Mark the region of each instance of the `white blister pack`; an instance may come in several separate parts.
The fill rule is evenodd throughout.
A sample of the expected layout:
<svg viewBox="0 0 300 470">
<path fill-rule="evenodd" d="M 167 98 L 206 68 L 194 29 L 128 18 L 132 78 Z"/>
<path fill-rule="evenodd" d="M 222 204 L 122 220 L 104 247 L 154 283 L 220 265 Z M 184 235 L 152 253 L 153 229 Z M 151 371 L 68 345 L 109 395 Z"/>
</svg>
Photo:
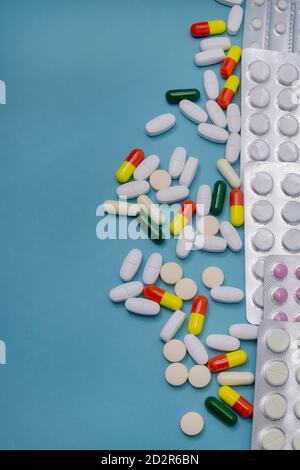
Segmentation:
<svg viewBox="0 0 300 470">
<path fill-rule="evenodd" d="M 264 319 L 270 319 L 280 321 L 293 321 L 300 322 L 300 255 L 274 255 L 268 257 L 265 262 L 264 287 Z M 300 217 L 300 211 L 298 207 Z"/>
<path fill-rule="evenodd" d="M 300 202 L 300 163 L 280 163 L 276 162 L 266 163 L 250 162 L 245 165 L 244 178 L 245 212 L 245 263 L 247 320 L 253 324 L 259 324 L 261 320 L 263 311 L 263 293 L 264 263 L 267 256 L 275 254 L 300 254 L 300 220 L 290 213 L 291 203 Z"/>
<path fill-rule="evenodd" d="M 249 47 L 266 49 L 287 52 L 299 52 L 300 48 L 300 38 L 298 33 L 300 26 L 300 0 L 248 0 L 245 18 L 245 22 L 243 44 L 244 48 Z"/>
<path fill-rule="evenodd" d="M 300 55 L 277 52 L 259 49 L 247 49 L 243 51 L 242 66 L 242 81 L 241 92 L 242 114 L 242 128 L 241 132 L 242 144 L 241 162 L 242 166 L 248 161 L 272 161 L 293 162 L 300 161 L 300 129 L 299 125 L 300 81 Z"/>
<path fill-rule="evenodd" d="M 271 320 L 265 320 L 260 324 L 257 346 L 257 354 L 254 407 L 252 441 L 252 450 L 300 450 L 300 339 L 300 324 L 295 322 L 275 322 Z"/>
</svg>

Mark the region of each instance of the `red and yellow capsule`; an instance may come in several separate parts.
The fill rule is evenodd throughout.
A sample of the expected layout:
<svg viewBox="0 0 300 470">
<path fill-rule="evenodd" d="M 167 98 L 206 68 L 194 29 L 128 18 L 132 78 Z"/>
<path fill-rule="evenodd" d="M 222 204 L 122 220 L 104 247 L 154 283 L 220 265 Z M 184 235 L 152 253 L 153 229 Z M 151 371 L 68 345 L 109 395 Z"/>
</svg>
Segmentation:
<svg viewBox="0 0 300 470">
<path fill-rule="evenodd" d="M 242 226 L 244 223 L 244 194 L 242 190 L 238 188 L 234 188 L 230 193 L 230 220 L 232 225 L 236 227 Z"/>
<path fill-rule="evenodd" d="M 191 29 L 190 27 L 191 33 L 194 37 L 200 37 L 221 34 L 225 32 L 227 27 L 225 22 L 222 20 L 214 20 L 210 21 L 202 22 L 192 24 Z"/>
<path fill-rule="evenodd" d="M 154 285 L 149 285 L 144 288 L 144 294 L 145 298 L 149 299 L 155 302 L 168 309 L 176 311 L 181 309 L 183 302 L 181 298 L 158 287 Z"/>
<path fill-rule="evenodd" d="M 186 200 L 182 205 L 180 209 L 176 215 L 175 216 L 170 225 L 170 232 L 174 235 L 179 235 L 182 231 L 184 227 L 188 224 L 196 210 L 196 204 L 191 200 Z"/>
<path fill-rule="evenodd" d="M 237 92 L 240 82 L 239 78 L 235 75 L 231 75 L 227 80 L 217 100 L 218 103 L 221 108 L 226 109 L 232 101 L 236 92 Z"/>
<path fill-rule="evenodd" d="M 253 407 L 251 403 L 250 403 L 243 397 L 233 389 L 228 386 L 223 386 L 219 388 L 218 393 L 221 399 L 232 408 L 240 415 L 245 418 L 251 417 L 253 413 Z"/>
<path fill-rule="evenodd" d="M 196 297 L 193 302 L 189 320 L 188 325 L 188 331 L 189 333 L 194 335 L 198 335 L 201 333 L 203 326 L 205 318 L 207 308 L 208 304 L 208 300 L 206 296 L 201 295 L 197 297 Z"/>
<path fill-rule="evenodd" d="M 242 52 L 242 50 L 240 46 L 232 46 L 229 50 L 227 55 L 222 64 L 221 67 L 220 71 L 223 78 L 229 78 L 234 72 L 241 58 Z"/>
<path fill-rule="evenodd" d="M 116 178 L 120 183 L 124 183 L 128 181 L 132 176 L 135 170 L 142 161 L 143 161 L 144 157 L 144 152 L 140 149 L 133 149 L 128 156 L 122 164 L 116 173 Z"/>
<path fill-rule="evenodd" d="M 231 352 L 214 357 L 209 360 L 207 365 L 211 372 L 218 372 L 244 364 L 247 360 L 248 357 L 246 352 L 243 350 L 238 350 Z"/>
</svg>

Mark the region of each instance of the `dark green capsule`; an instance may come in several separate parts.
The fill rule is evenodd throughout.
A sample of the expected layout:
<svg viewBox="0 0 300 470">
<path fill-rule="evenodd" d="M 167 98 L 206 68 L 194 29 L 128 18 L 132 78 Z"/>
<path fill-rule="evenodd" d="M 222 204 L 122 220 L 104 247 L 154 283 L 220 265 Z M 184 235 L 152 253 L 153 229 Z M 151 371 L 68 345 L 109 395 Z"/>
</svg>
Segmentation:
<svg viewBox="0 0 300 470">
<path fill-rule="evenodd" d="M 200 97 L 200 91 L 197 89 L 178 89 L 176 90 L 171 90 L 167 91 L 166 96 L 166 100 L 171 104 L 176 104 L 180 102 L 181 100 L 186 99 L 192 101 L 197 101 Z"/>
<path fill-rule="evenodd" d="M 146 212 L 142 210 L 138 218 L 139 223 L 144 232 L 148 235 L 149 238 L 158 243 L 162 242 L 163 241 L 165 237 L 162 228 L 151 219 Z"/>
<path fill-rule="evenodd" d="M 216 417 L 223 421 L 227 424 L 231 426 L 235 425 L 237 421 L 237 417 L 235 413 L 234 413 L 218 399 L 212 396 L 210 397 L 209 397 L 205 400 L 205 404 L 206 408 L 212 412 Z"/>
<path fill-rule="evenodd" d="M 211 214 L 212 214 L 216 216 L 221 214 L 223 210 L 226 194 L 227 187 L 226 186 L 225 182 L 221 180 L 220 180 L 215 183 L 212 196 L 211 208 L 210 209 Z"/>
</svg>

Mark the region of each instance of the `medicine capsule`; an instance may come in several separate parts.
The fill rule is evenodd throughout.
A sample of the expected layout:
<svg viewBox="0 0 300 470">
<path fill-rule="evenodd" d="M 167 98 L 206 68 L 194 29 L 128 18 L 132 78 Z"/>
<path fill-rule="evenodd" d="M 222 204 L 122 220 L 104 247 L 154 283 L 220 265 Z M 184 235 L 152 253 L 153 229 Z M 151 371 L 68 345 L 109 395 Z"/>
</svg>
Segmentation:
<svg viewBox="0 0 300 470">
<path fill-rule="evenodd" d="M 217 216 L 221 214 L 223 210 L 226 195 L 227 187 L 224 181 L 219 180 L 215 183 L 213 191 L 211 205 L 210 210 L 211 214 Z"/>
<path fill-rule="evenodd" d="M 205 405 L 208 410 L 212 412 L 215 416 L 223 421 L 229 425 L 232 426 L 237 423 L 237 416 L 219 400 L 217 398 L 210 396 L 212 397 L 208 397 L 205 401 Z"/>
<path fill-rule="evenodd" d="M 218 97 L 217 101 L 221 108 L 226 109 L 232 101 L 236 92 L 238 90 L 240 82 L 239 78 L 235 75 L 233 75 L 229 77 L 225 83 L 224 87 L 220 93 L 219 97 Z"/>
<path fill-rule="evenodd" d="M 218 393 L 221 399 L 237 412 L 240 415 L 245 418 L 251 417 L 253 413 L 253 406 L 243 397 L 233 389 L 228 386 L 223 386 L 219 388 Z"/>
<path fill-rule="evenodd" d="M 223 78 L 229 78 L 234 72 L 240 60 L 242 54 L 242 50 L 240 46 L 232 46 L 229 50 L 229 51 L 221 66 L 220 72 Z"/>
<path fill-rule="evenodd" d="M 186 200 L 182 205 L 180 209 L 176 215 L 175 216 L 170 225 L 170 232 L 174 235 L 179 235 L 182 231 L 184 227 L 188 224 L 196 210 L 196 205 L 193 201 L 189 200 Z"/>
<path fill-rule="evenodd" d="M 122 164 L 116 173 L 116 179 L 121 183 L 126 183 L 132 176 L 134 172 L 138 166 L 142 161 L 144 158 L 144 152 L 140 149 L 133 149 L 128 156 Z"/>
<path fill-rule="evenodd" d="M 181 309 L 183 302 L 181 298 L 160 288 L 155 285 L 149 285 L 144 288 L 144 297 L 157 303 L 164 307 L 174 311 Z"/>
<path fill-rule="evenodd" d="M 248 357 L 246 351 L 242 350 L 235 351 L 220 355 L 209 359 L 208 364 L 209 369 L 213 372 L 217 372 L 238 366 L 244 364 L 247 360 Z"/>
<path fill-rule="evenodd" d="M 230 220 L 232 225 L 236 227 L 242 226 L 244 223 L 244 195 L 242 190 L 238 188 L 234 188 L 230 193 Z"/>
<path fill-rule="evenodd" d="M 144 232 L 147 234 L 150 239 L 158 243 L 163 241 L 165 237 L 162 228 L 152 220 L 150 216 L 143 210 L 141 210 L 138 220 L 139 223 Z"/>
<path fill-rule="evenodd" d="M 194 335 L 198 335 L 201 333 L 203 326 L 205 318 L 207 308 L 208 304 L 208 300 L 205 296 L 201 295 L 194 299 L 194 301 L 192 305 L 190 316 L 188 324 L 188 331 L 189 333 Z"/>
<path fill-rule="evenodd" d="M 171 104 L 178 104 L 181 100 L 186 99 L 190 101 L 197 101 L 200 97 L 200 91 L 197 89 L 178 89 L 174 90 L 171 90 L 167 91 L 166 96 L 166 100 Z"/>
<path fill-rule="evenodd" d="M 191 34 L 195 37 L 200 37 L 213 35 L 220 34 L 225 32 L 227 27 L 225 22 L 222 20 L 211 20 L 213 21 L 201 22 L 192 24 L 191 29 Z"/>
</svg>

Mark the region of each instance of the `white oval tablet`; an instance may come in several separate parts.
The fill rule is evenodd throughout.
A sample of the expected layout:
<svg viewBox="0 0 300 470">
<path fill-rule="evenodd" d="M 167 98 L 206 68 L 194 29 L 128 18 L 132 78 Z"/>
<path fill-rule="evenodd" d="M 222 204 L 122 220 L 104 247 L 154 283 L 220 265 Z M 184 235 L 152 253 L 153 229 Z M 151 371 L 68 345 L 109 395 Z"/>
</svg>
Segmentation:
<svg viewBox="0 0 300 470">
<path fill-rule="evenodd" d="M 191 101 L 184 99 L 179 102 L 179 108 L 183 115 L 195 123 L 199 123 L 206 122 L 208 118 L 207 113 L 197 104 Z"/>
<path fill-rule="evenodd" d="M 143 285 L 142 283 L 137 281 L 133 281 L 128 283 L 122 284 L 110 290 L 109 295 L 110 299 L 114 302 L 123 302 L 129 298 L 136 297 L 140 295 L 143 291 Z"/>
<path fill-rule="evenodd" d="M 130 298 L 126 300 L 125 304 L 125 308 L 130 312 L 141 315 L 148 316 L 153 316 L 157 315 L 160 311 L 160 305 L 157 303 L 148 299 L 140 298 Z"/>
<path fill-rule="evenodd" d="M 218 104 L 216 101 L 212 100 L 208 100 L 206 103 L 206 110 L 209 117 L 213 124 L 214 124 L 219 127 L 224 128 L 227 126 L 227 121 L 226 116 L 223 110 Z"/>
<path fill-rule="evenodd" d="M 266 342 L 267 346 L 270 350 L 271 351 L 275 353 L 280 353 L 284 352 L 289 348 L 291 339 L 287 331 L 281 328 L 271 328 L 268 332 L 266 338 Z"/>
<path fill-rule="evenodd" d="M 127 282 L 131 281 L 137 272 L 141 264 L 142 260 L 142 252 L 138 249 L 133 249 L 128 253 L 123 262 L 120 269 L 120 275 L 121 279 L 125 282 Z"/>
<path fill-rule="evenodd" d="M 255 380 L 255 375 L 251 372 L 222 372 L 217 375 L 217 380 L 220 385 L 236 386 L 247 385 L 253 384 Z"/>
<path fill-rule="evenodd" d="M 140 195 L 137 199 L 138 204 L 141 210 L 142 209 L 150 217 L 152 221 L 158 225 L 161 225 L 165 223 L 166 219 L 165 215 L 160 211 L 159 207 L 155 204 L 153 202 L 149 197 L 145 195 Z"/>
<path fill-rule="evenodd" d="M 134 217 L 140 214 L 140 208 L 138 204 L 126 203 L 128 202 L 122 201 L 110 200 L 106 200 L 101 206 L 104 212 L 114 215 L 121 215 Z"/>
<path fill-rule="evenodd" d="M 172 186 L 166 189 L 161 190 L 156 193 L 156 195 L 158 202 L 163 203 L 175 203 L 187 198 L 189 194 L 189 188 L 185 186 L 179 185 L 177 186 Z"/>
<path fill-rule="evenodd" d="M 241 147 L 241 137 L 240 135 L 236 133 L 232 133 L 231 135 L 230 133 L 226 146 L 226 159 L 230 164 L 234 164 L 238 159 L 240 155 Z"/>
<path fill-rule="evenodd" d="M 263 398 L 263 411 L 266 417 L 270 419 L 271 420 L 277 420 L 282 419 L 285 415 L 287 411 L 287 403 L 285 399 L 282 395 L 273 393 L 272 393 Z"/>
<path fill-rule="evenodd" d="M 243 9 L 240 5 L 237 5 L 233 6 L 229 14 L 227 21 L 227 33 L 231 35 L 236 35 L 238 32 L 241 26 L 243 19 Z"/>
<path fill-rule="evenodd" d="M 300 175 L 291 173 L 283 180 L 282 185 L 282 189 L 285 193 L 287 195 L 292 197 L 296 197 L 300 195 Z"/>
<path fill-rule="evenodd" d="M 158 116 L 149 121 L 145 126 L 145 132 L 150 136 L 155 136 L 163 133 L 167 131 L 172 128 L 175 124 L 176 123 L 176 119 L 174 115 L 170 113 L 166 113 Z"/>
<path fill-rule="evenodd" d="M 132 181 L 127 183 L 126 183 L 118 187 L 116 191 L 118 196 L 121 198 L 125 198 L 130 199 L 138 197 L 139 195 L 146 194 L 150 190 L 150 186 L 148 182 L 146 181 Z"/>
<path fill-rule="evenodd" d="M 216 287 L 218 287 L 222 285 L 224 281 L 224 274 L 222 270 L 217 267 L 213 266 L 206 268 L 202 273 L 202 281 L 205 286 L 210 289 Z"/>
<path fill-rule="evenodd" d="M 186 317 L 185 313 L 179 310 L 177 310 L 171 315 L 163 327 L 160 333 L 160 337 L 163 341 L 167 342 L 171 340 L 179 330 L 184 322 Z"/>
<path fill-rule="evenodd" d="M 224 51 L 229 49 L 231 46 L 231 42 L 230 38 L 223 36 L 221 37 L 211 37 L 201 40 L 199 44 L 200 50 L 204 51 L 219 48 L 223 49 Z M 211 99 L 215 99 L 217 98 L 213 98 Z"/>
<path fill-rule="evenodd" d="M 250 324 L 244 323 L 246 324 L 234 324 L 230 326 L 229 330 L 229 334 L 241 340 L 256 340 L 258 335 L 258 326 Z"/>
<path fill-rule="evenodd" d="M 225 54 L 223 49 L 219 47 L 219 48 L 207 50 L 201 52 L 196 54 L 194 57 L 195 64 L 198 66 L 204 66 L 211 65 L 219 63 L 223 61 L 225 57 Z"/>
<path fill-rule="evenodd" d="M 171 177 L 167 171 L 163 170 L 156 170 L 151 174 L 150 179 L 150 184 L 152 188 L 156 191 L 158 191 L 170 187 L 171 183 Z"/>
<path fill-rule="evenodd" d="M 223 351 L 225 352 L 238 350 L 240 346 L 240 341 L 236 338 L 228 335 L 216 334 L 210 334 L 212 335 L 208 335 L 205 341 L 207 346 L 211 348 L 219 351 Z"/>
<path fill-rule="evenodd" d="M 172 363 L 166 368 L 165 375 L 166 380 L 170 385 L 175 386 L 180 386 L 184 384 L 187 380 L 188 376 L 188 371 L 186 367 L 186 366 L 181 363 Z"/>
<path fill-rule="evenodd" d="M 241 114 L 240 109 L 238 105 L 234 103 L 232 103 L 228 106 L 227 111 L 227 119 L 228 129 L 230 133 L 239 133 L 241 129 Z"/>
<path fill-rule="evenodd" d="M 195 237 L 194 244 L 195 248 L 199 250 L 207 251 L 212 252 L 222 252 L 226 250 L 227 246 L 227 241 L 222 238 L 217 236 L 203 235 L 198 235 Z"/>
<path fill-rule="evenodd" d="M 183 272 L 182 267 L 177 263 L 173 262 L 169 262 L 167 263 L 166 263 L 161 267 L 160 276 L 163 281 L 164 282 L 169 285 L 174 285 L 182 278 Z"/>
<path fill-rule="evenodd" d="M 212 70 L 206 70 L 203 75 L 204 90 L 208 98 L 212 100 L 216 100 L 219 96 L 220 90 L 218 79 L 216 73 Z"/>
<path fill-rule="evenodd" d="M 182 299 L 182 300 L 187 301 L 192 299 L 196 296 L 197 292 L 197 284 L 191 279 L 187 278 L 183 278 L 178 281 L 175 286 L 175 291 L 176 295 Z"/>
<path fill-rule="evenodd" d="M 149 257 L 146 263 L 143 273 L 143 281 L 145 285 L 155 284 L 159 276 L 161 268 L 163 261 L 162 255 L 159 253 L 152 253 Z"/>
<path fill-rule="evenodd" d="M 241 289 L 227 286 L 220 286 L 215 288 L 211 289 L 210 294 L 213 300 L 224 303 L 237 303 L 241 302 L 244 298 L 244 293 Z"/>
<path fill-rule="evenodd" d="M 194 365 L 189 371 L 188 379 L 191 385 L 196 388 L 203 388 L 207 386 L 210 383 L 211 379 L 211 373 L 207 366 L 201 365 Z"/>
<path fill-rule="evenodd" d="M 179 179 L 179 185 L 186 186 L 184 187 L 189 187 L 193 181 L 195 177 L 199 165 L 199 161 L 198 159 L 193 157 L 189 157 L 186 162 L 185 164 L 182 172 Z"/>
<path fill-rule="evenodd" d="M 183 433 L 189 436 L 194 436 L 199 434 L 202 430 L 204 426 L 204 422 L 203 418 L 199 413 L 193 412 L 189 412 L 184 415 L 181 419 L 180 424 L 181 429 Z"/>
<path fill-rule="evenodd" d="M 156 155 L 151 155 L 147 157 L 146 157 L 139 165 L 134 172 L 133 177 L 136 180 L 147 180 L 154 171 L 159 167 L 160 161 L 159 157 Z"/>
<path fill-rule="evenodd" d="M 207 363 L 208 361 L 208 355 L 205 348 L 197 337 L 191 334 L 187 334 L 184 338 L 184 342 L 187 350 L 192 359 L 198 364 L 203 365 Z"/>
<path fill-rule="evenodd" d="M 208 215 L 210 211 L 212 195 L 210 186 L 204 184 L 199 187 L 199 188 L 197 196 L 196 207 L 197 213 L 200 217 Z"/>
<path fill-rule="evenodd" d="M 198 222 L 198 226 L 199 232 L 205 235 L 215 235 L 219 232 L 220 226 L 220 224 L 217 218 L 213 216 L 207 215 L 208 216 L 201 217 Z"/>
<path fill-rule="evenodd" d="M 239 188 L 241 185 L 241 180 L 233 168 L 230 164 L 226 159 L 219 159 L 216 165 L 218 170 L 232 188 Z"/>
<path fill-rule="evenodd" d="M 268 429 L 264 429 L 260 437 L 260 444 L 263 450 L 281 450 L 284 448 L 286 440 L 285 435 L 282 430 L 281 430 L 277 428 L 266 428 Z"/>
<path fill-rule="evenodd" d="M 265 367 L 264 374 L 266 380 L 271 386 L 276 387 L 284 385 L 287 381 L 289 377 L 289 370 L 287 366 L 284 362 L 280 361 L 272 361 Z"/>
<path fill-rule="evenodd" d="M 181 341 L 176 339 L 173 339 L 165 343 L 163 350 L 164 357 L 170 362 L 175 362 L 173 363 L 179 362 L 183 360 L 186 354 L 186 348 L 185 344 Z"/>
<path fill-rule="evenodd" d="M 242 249 L 243 245 L 243 243 L 239 234 L 235 227 L 229 222 L 227 221 L 223 221 L 220 225 L 220 232 L 222 236 L 226 241 L 229 248 L 234 252 L 238 252 Z"/>
<path fill-rule="evenodd" d="M 186 150 L 185 148 L 181 147 L 176 147 L 170 159 L 168 171 L 172 179 L 178 179 L 184 167 L 186 160 L 187 155 Z"/>
<path fill-rule="evenodd" d="M 183 259 L 187 258 L 189 254 L 193 248 L 195 236 L 196 235 L 194 230 L 192 226 L 186 226 L 181 233 L 177 241 L 176 246 L 176 253 L 179 258 Z"/>
<path fill-rule="evenodd" d="M 199 135 L 207 140 L 217 143 L 226 143 L 228 139 L 229 135 L 227 131 L 224 129 L 208 123 L 201 123 L 197 128 Z"/>
</svg>

